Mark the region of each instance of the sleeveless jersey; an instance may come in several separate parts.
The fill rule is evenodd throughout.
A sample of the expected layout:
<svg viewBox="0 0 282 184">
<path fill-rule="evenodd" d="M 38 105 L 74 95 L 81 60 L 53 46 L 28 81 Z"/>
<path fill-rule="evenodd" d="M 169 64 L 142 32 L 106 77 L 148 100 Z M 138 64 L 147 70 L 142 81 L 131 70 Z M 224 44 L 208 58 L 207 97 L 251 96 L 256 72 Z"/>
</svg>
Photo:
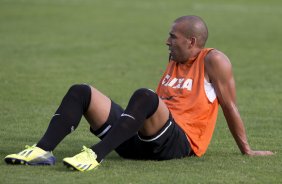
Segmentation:
<svg viewBox="0 0 282 184">
<path fill-rule="evenodd" d="M 202 156 L 206 151 L 211 140 L 213 132 L 215 127 L 218 110 L 218 101 L 213 86 L 205 80 L 204 71 L 204 59 L 207 54 L 213 48 L 203 48 L 197 57 L 190 60 L 183 64 L 175 62 L 172 60 L 169 62 L 165 72 L 157 88 L 157 93 L 167 106 L 176 122 L 183 130 L 187 136 L 192 149 L 197 156 Z"/>
</svg>

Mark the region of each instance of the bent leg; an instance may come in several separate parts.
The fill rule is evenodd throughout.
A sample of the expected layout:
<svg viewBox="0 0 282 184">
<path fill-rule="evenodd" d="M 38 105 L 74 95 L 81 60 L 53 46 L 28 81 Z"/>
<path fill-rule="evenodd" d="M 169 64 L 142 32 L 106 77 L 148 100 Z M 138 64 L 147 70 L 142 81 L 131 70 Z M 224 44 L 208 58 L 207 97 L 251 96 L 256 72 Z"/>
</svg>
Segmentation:
<svg viewBox="0 0 282 184">
<path fill-rule="evenodd" d="M 160 99 L 159 100 L 159 104 L 157 109 L 155 113 L 147 119 L 145 121 L 143 125 L 139 131 L 143 136 L 152 136 L 158 133 L 163 127 L 166 123 L 169 118 L 169 111 L 165 103 Z"/>
<path fill-rule="evenodd" d="M 55 164 L 55 158 L 51 151 L 70 133 L 76 129 L 81 119 L 82 115 L 85 115 L 93 129 L 103 126 L 103 122 L 107 119 L 110 107 L 111 101 L 105 96 L 100 92 L 94 88 L 84 84 L 78 84 L 70 87 L 70 88 L 64 97 L 60 105 L 52 118 L 46 131 L 42 138 L 39 141 L 36 146 L 25 146 L 27 148 L 17 154 L 13 154 L 7 155 L 4 159 L 6 163 L 11 164 L 38 165 L 51 165 Z M 118 108 L 118 115 L 114 116 L 116 120 L 124 109 Z"/>
<path fill-rule="evenodd" d="M 76 129 L 81 119 L 82 115 L 85 115 L 90 124 L 93 129 L 98 128 L 105 122 L 108 116 L 110 107 L 110 99 L 94 88 L 88 85 L 84 84 L 72 85 L 64 97 L 59 107 L 52 118 L 47 129 L 45 133 L 38 143 L 37 142 L 37 147 L 44 149 L 42 150 L 50 151 L 54 150 L 57 145 L 69 134 Z"/>
<path fill-rule="evenodd" d="M 165 160 L 178 158 L 182 158 L 190 155 L 190 156 L 194 155 L 187 137 L 185 133 L 178 125 L 174 120 L 167 107 L 163 101 L 159 99 L 159 105 L 157 111 L 150 117 L 146 119 L 141 129 L 132 137 L 126 141 L 116 148 L 116 151 L 121 157 L 129 159 L 154 160 Z"/>
<path fill-rule="evenodd" d="M 70 88 L 64 97 L 59 107 L 52 118 L 47 129 L 45 133 L 38 143 L 37 142 L 37 147 L 44 149 L 42 150 L 50 151 L 54 150 L 57 145 L 70 133 L 76 129 L 80 121 L 83 114 L 87 111 L 89 104 L 91 96 L 91 91 L 89 86 L 84 84 L 79 85 L 74 85 L 70 87 Z"/>
<path fill-rule="evenodd" d="M 167 108 L 163 102 L 159 100 L 157 94 L 147 89 L 139 89 L 133 94 L 124 112 L 119 119 L 114 125 L 110 132 L 106 135 L 104 139 L 97 144 L 92 147 L 92 148 L 97 155 L 98 156 L 97 160 L 100 162 L 106 155 L 116 148 L 122 143 L 136 134 L 139 130 L 146 135 L 154 134 L 160 130 L 165 124 L 169 116 L 169 112 Z"/>
<path fill-rule="evenodd" d="M 95 88 L 93 87 L 91 87 L 91 99 L 88 110 L 87 111 L 84 115 L 91 127 L 94 131 L 100 128 L 105 123 L 108 118 L 110 112 L 111 106 L 111 100 L 106 96 Z"/>
</svg>

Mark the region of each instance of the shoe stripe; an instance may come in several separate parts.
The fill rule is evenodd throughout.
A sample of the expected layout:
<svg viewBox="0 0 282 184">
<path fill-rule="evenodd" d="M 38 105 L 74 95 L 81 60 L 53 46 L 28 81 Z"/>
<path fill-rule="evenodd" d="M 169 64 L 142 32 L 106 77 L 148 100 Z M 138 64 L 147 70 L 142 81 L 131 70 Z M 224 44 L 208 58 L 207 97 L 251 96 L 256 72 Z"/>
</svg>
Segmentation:
<svg viewBox="0 0 282 184">
<path fill-rule="evenodd" d="M 25 157 L 28 157 L 33 151 L 34 150 L 30 150 Z"/>
<path fill-rule="evenodd" d="M 83 168 L 87 167 L 87 165 L 83 165 L 85 166 L 81 167 L 81 169 L 86 170 Z"/>
<path fill-rule="evenodd" d="M 91 164 L 84 170 L 88 170 L 92 164 Z"/>
<path fill-rule="evenodd" d="M 33 151 L 34 150 L 27 151 L 26 149 L 25 151 L 18 153 L 18 155 L 28 157 Z"/>
<path fill-rule="evenodd" d="M 24 154 L 27 152 L 25 151 L 21 152 L 20 151 L 19 155 L 24 156 Z"/>
</svg>

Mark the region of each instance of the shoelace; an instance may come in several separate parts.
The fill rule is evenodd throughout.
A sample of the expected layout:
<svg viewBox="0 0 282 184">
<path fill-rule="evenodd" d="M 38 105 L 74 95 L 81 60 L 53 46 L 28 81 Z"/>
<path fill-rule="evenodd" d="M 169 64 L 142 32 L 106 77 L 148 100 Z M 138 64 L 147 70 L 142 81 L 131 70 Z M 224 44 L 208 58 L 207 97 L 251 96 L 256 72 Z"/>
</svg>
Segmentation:
<svg viewBox="0 0 282 184">
<path fill-rule="evenodd" d="M 80 154 L 76 155 L 76 158 L 80 159 L 84 159 L 82 160 L 87 159 L 92 159 L 90 160 L 95 159 L 94 156 L 93 151 L 85 146 L 83 146 L 83 149 L 82 149 Z"/>
<path fill-rule="evenodd" d="M 30 145 L 25 145 L 25 149 L 30 149 L 35 147 L 35 145 L 29 146 Z"/>
<path fill-rule="evenodd" d="M 35 148 L 36 146 L 36 144 L 35 144 L 31 146 L 27 145 L 25 145 L 25 149 L 22 151 L 18 153 L 20 155 L 27 152 L 27 151 L 31 151 L 30 150 Z M 45 151 L 45 153 L 49 153 L 52 154 L 48 156 L 53 156 L 53 152 L 51 151 Z"/>
<path fill-rule="evenodd" d="M 25 149 L 22 151 L 16 154 L 20 155 L 25 153 L 30 149 L 34 148 L 35 146 L 36 145 L 31 146 L 27 145 L 25 145 Z"/>
</svg>

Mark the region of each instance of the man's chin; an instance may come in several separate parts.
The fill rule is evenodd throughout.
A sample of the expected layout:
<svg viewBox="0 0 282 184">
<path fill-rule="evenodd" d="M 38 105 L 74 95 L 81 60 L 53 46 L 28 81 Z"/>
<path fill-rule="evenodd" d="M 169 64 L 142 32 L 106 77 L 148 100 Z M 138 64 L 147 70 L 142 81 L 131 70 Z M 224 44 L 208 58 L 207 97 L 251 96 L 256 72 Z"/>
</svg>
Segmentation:
<svg viewBox="0 0 282 184">
<path fill-rule="evenodd" d="M 182 60 L 172 57 L 174 56 L 170 56 L 170 60 L 172 60 L 177 63 L 184 63 L 187 62 Z"/>
<path fill-rule="evenodd" d="M 171 60 L 172 60 L 176 62 L 179 60 L 171 54 L 169 55 L 170 59 Z"/>
</svg>

